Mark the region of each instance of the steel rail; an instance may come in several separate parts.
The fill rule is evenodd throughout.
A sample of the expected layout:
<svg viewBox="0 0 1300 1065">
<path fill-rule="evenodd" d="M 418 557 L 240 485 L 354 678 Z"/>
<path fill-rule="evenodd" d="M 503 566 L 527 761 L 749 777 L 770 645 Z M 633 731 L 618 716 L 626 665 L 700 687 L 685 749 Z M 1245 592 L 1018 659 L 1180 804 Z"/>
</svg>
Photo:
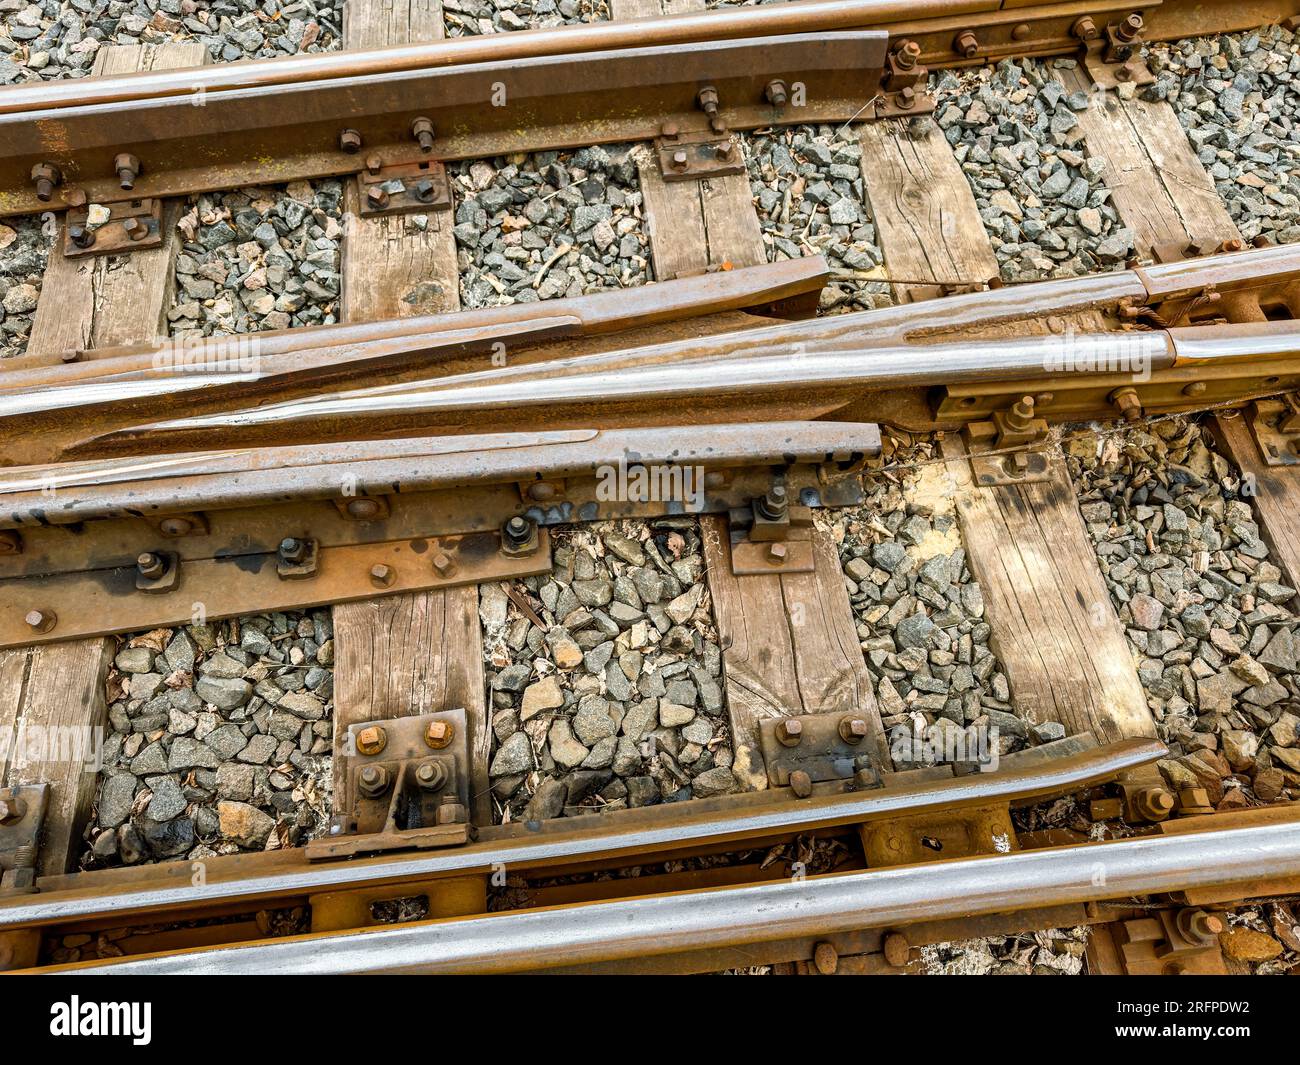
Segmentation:
<svg viewBox="0 0 1300 1065">
<path fill-rule="evenodd" d="M 0 115 L 124 103 L 171 96 L 190 97 L 198 90 L 208 93 L 238 89 L 264 89 L 424 70 L 459 65 L 508 62 L 637 47 L 659 47 L 790 34 L 869 28 L 877 24 L 948 15 L 998 11 L 1001 0 L 797 0 L 793 2 L 685 13 L 634 20 L 604 21 L 486 35 L 478 35 L 376 49 L 312 54 L 243 61 L 174 71 L 156 71 L 0 88 Z"/>
<path fill-rule="evenodd" d="M 51 925 L 144 913 L 156 916 L 274 898 L 296 898 L 319 892 L 466 875 L 487 875 L 496 867 L 555 870 L 592 862 L 613 863 L 634 858 L 639 862 L 695 847 L 745 842 L 913 814 L 953 811 L 994 802 L 1015 802 L 1063 793 L 1107 780 L 1167 755 L 1166 745 L 1154 739 L 1130 739 L 1050 761 L 1014 755 L 1003 759 L 999 772 L 844 794 L 818 793 L 796 802 L 788 788 L 608 814 L 571 824 L 561 820 L 481 830 L 480 840 L 460 848 L 308 865 L 297 850 L 208 859 L 203 882 L 194 884 L 189 863 L 167 863 L 146 869 L 113 870 L 38 880 L 39 894 L 0 899 L 0 929 Z"/>
<path fill-rule="evenodd" d="M 423 415 L 464 415 L 572 405 L 603 406 L 616 403 L 661 404 L 739 396 L 754 397 L 772 393 L 838 389 L 857 392 L 1008 379 L 1029 381 L 1050 376 L 1066 345 L 1080 364 L 1111 365 L 1116 344 L 1122 342 L 1134 364 L 1162 370 L 1175 364 L 1171 341 L 1163 331 L 1145 333 L 1076 335 L 1069 338 L 1036 336 L 1010 339 L 875 347 L 866 342 L 850 350 L 822 350 L 787 341 L 785 353 L 592 367 L 579 357 L 564 367 L 531 367 L 498 384 L 495 371 L 442 378 L 435 382 L 354 390 L 217 414 L 164 420 L 139 427 L 135 435 L 164 439 L 169 432 L 243 428 L 267 424 L 288 425 L 312 419 L 416 413 Z M 1290 337 L 1273 338 L 1277 354 L 1296 349 L 1296 333 L 1293 323 Z M 630 354 L 650 356 L 653 348 Z"/>
<path fill-rule="evenodd" d="M 30 173 L 41 162 L 57 165 L 65 182 L 96 202 L 134 198 L 172 196 L 241 185 L 381 170 L 385 166 L 654 139 L 670 121 L 681 133 L 710 131 L 710 123 L 696 101 L 701 85 L 713 86 L 719 101 L 718 119 L 733 131 L 772 125 L 849 121 L 872 106 L 886 59 L 887 34 L 879 31 L 847 30 L 677 44 L 671 50 L 643 45 L 586 53 L 576 78 L 571 56 L 547 56 L 290 83 L 275 89 L 204 89 L 202 97 L 166 95 L 120 102 L 0 114 L 0 215 L 41 210 Z M 802 104 L 777 106 L 765 99 L 766 86 L 774 79 L 803 85 Z M 364 139 L 365 153 L 348 153 L 340 143 L 341 130 L 352 128 Z M 116 161 L 124 153 L 136 158 L 132 183 L 120 186 Z M 411 123 L 423 116 L 435 132 L 417 145 Z"/>
<path fill-rule="evenodd" d="M 776 422 L 764 424 L 760 434 L 749 424 L 615 430 L 590 429 L 379 440 L 273 448 L 237 449 L 137 459 L 107 459 L 29 467 L 0 467 L 0 527 L 64 525 L 95 519 L 137 516 L 142 513 L 205 510 L 295 499 L 336 499 L 342 483 L 350 484 L 354 494 L 401 494 L 484 484 L 520 484 L 579 475 L 592 476 L 602 469 L 643 465 L 699 467 L 707 474 L 738 466 L 784 466 L 799 462 L 840 462 L 850 466 L 881 451 L 879 426 L 840 422 Z"/>
<path fill-rule="evenodd" d="M 924 38 L 935 24 L 963 18 L 970 25 L 1015 24 L 1139 9 L 1146 16 L 1150 37 L 1186 36 L 1196 32 L 1222 32 L 1251 28 L 1296 13 L 1293 0 L 1198 0 L 1149 0 L 1143 3 L 1005 3 L 1001 0 L 793 0 L 789 2 L 681 13 L 634 20 L 605 21 L 487 35 L 479 35 L 377 49 L 308 54 L 235 62 L 177 71 L 158 71 L 11 86 L 0 89 L 0 114 L 129 102 L 147 98 L 246 88 L 268 89 L 300 82 L 377 75 L 461 64 L 509 61 L 639 46 L 663 46 L 804 32 L 881 28 Z M 1024 55 L 1043 45 L 1037 40 L 1007 36 L 984 44 L 977 63 L 1014 48 Z M 948 40 L 925 43 L 922 61 L 933 62 L 943 56 L 958 59 Z"/>
<path fill-rule="evenodd" d="M 1017 910 L 1244 883 L 1262 878 L 1300 876 L 1300 832 L 1293 823 L 1134 838 L 775 882 L 392 926 L 376 930 L 321 934 L 73 966 L 75 973 L 171 975 L 220 974 L 500 973 L 668 954 L 682 951 L 853 931 L 884 925 L 895 928 L 926 920 L 974 917 Z"/>
</svg>

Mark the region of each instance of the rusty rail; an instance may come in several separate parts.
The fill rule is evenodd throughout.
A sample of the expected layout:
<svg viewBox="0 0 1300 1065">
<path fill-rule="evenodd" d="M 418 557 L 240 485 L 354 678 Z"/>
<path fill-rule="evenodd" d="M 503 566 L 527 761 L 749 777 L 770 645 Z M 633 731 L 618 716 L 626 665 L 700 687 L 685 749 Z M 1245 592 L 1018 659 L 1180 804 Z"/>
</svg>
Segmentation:
<svg viewBox="0 0 1300 1065">
<path fill-rule="evenodd" d="M 123 974 L 176 975 L 182 974 L 499 973 L 598 963 L 708 948 L 850 931 L 882 925 L 902 929 L 915 922 L 1191 889 L 1243 884 L 1262 878 L 1300 876 L 1300 833 L 1294 820 L 1288 823 L 1152 836 L 993 856 L 960 859 L 731 888 L 693 891 L 325 935 L 313 935 L 72 966 L 73 971 Z"/>
<path fill-rule="evenodd" d="M 0 930 L 51 926 L 104 918 L 194 916 L 207 909 L 304 897 L 313 893 L 468 875 L 486 875 L 499 865 L 517 871 L 544 869 L 557 875 L 569 869 L 662 861 L 695 848 L 728 844 L 753 845 L 799 833 L 921 813 L 953 812 L 994 802 L 1020 802 L 1066 793 L 1119 776 L 1166 755 L 1166 747 L 1155 740 L 1137 738 L 1050 760 L 1034 753 L 1004 758 L 999 772 L 859 792 L 837 793 L 821 784 L 810 798 L 796 801 L 789 787 L 614 813 L 573 824 L 564 820 L 481 829 L 479 841 L 455 849 L 309 865 L 298 852 L 270 852 L 208 859 L 203 883 L 193 883 L 187 862 L 97 872 L 92 879 L 76 875 L 38 880 L 39 894 L 0 900 Z"/>
</svg>

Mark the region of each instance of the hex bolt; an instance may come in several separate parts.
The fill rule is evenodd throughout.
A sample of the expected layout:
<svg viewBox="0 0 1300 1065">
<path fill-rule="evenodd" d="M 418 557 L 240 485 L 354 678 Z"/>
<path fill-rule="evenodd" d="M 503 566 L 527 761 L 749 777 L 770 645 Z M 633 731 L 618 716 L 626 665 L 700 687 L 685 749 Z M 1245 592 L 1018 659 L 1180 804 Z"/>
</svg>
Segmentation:
<svg viewBox="0 0 1300 1065">
<path fill-rule="evenodd" d="M 1017 431 L 1025 431 L 1035 418 L 1035 399 L 1030 396 L 1024 396 L 1015 403 L 1005 417 L 1007 425 Z"/>
<path fill-rule="evenodd" d="M 129 239 L 134 242 L 142 240 L 149 236 L 149 226 L 136 217 L 129 217 L 123 221 L 122 225 L 124 231 Z"/>
<path fill-rule="evenodd" d="M 308 552 L 308 545 L 305 540 L 293 537 L 283 538 L 278 547 L 278 556 L 282 562 L 293 565 L 300 564 L 306 559 Z"/>
<path fill-rule="evenodd" d="M 955 37 L 954 49 L 960 54 L 969 59 L 976 56 L 980 47 L 979 40 L 972 30 L 963 30 Z"/>
<path fill-rule="evenodd" d="M 425 731 L 424 738 L 427 746 L 434 750 L 443 750 L 452 743 L 455 736 L 455 728 L 452 722 L 436 720 L 429 723 Z"/>
<path fill-rule="evenodd" d="M 34 609 L 26 614 L 25 623 L 35 632 L 41 634 L 47 633 L 53 629 L 57 623 L 57 617 L 54 611 L 46 609 Z"/>
<path fill-rule="evenodd" d="M 374 209 L 381 209 L 387 207 L 390 201 L 389 193 L 380 185 L 370 185 L 367 189 L 367 199 L 370 207 Z"/>
<path fill-rule="evenodd" d="M 902 70 L 910 70 L 915 67 L 921 55 L 921 47 L 915 40 L 904 40 L 894 53 L 895 64 Z"/>
<path fill-rule="evenodd" d="M 792 747 L 796 746 L 801 742 L 803 730 L 800 720 L 786 718 L 778 722 L 775 729 L 776 738 L 783 746 Z"/>
<path fill-rule="evenodd" d="M 1083 16 L 1076 20 L 1071 29 L 1071 34 L 1078 39 L 1084 41 L 1094 40 L 1099 36 L 1094 20 L 1089 16 Z"/>
<path fill-rule="evenodd" d="M 339 137 L 339 150 L 349 154 L 355 154 L 360 151 L 363 145 L 363 139 L 360 133 L 354 129 L 348 128 L 341 131 Z"/>
<path fill-rule="evenodd" d="M 897 968 L 901 968 L 907 964 L 910 954 L 910 945 L 903 933 L 891 932 L 886 935 L 883 941 L 883 953 L 888 964 Z"/>
<path fill-rule="evenodd" d="M 715 153 L 717 158 L 724 161 L 734 158 L 735 152 L 735 145 L 729 140 L 724 143 L 718 144 L 715 149 Z"/>
<path fill-rule="evenodd" d="M 356 519 L 367 519 L 376 517 L 380 514 L 382 507 L 378 500 L 361 497 L 349 500 L 345 508 L 349 517 Z"/>
<path fill-rule="evenodd" d="M 1132 13 L 1125 20 L 1116 26 L 1115 35 L 1118 40 L 1127 43 L 1132 42 L 1144 28 L 1144 20 L 1139 13 Z"/>
<path fill-rule="evenodd" d="M 712 86 L 706 86 L 699 90 L 696 97 L 697 106 L 712 120 L 718 113 L 719 105 L 719 98 L 716 88 Z"/>
<path fill-rule="evenodd" d="M 868 736 L 867 722 L 863 718 L 847 717 L 841 719 L 838 725 L 838 732 L 841 739 L 847 744 L 856 745 Z"/>
<path fill-rule="evenodd" d="M 670 163 L 671 167 L 675 170 L 680 171 L 686 170 L 688 166 L 688 157 L 687 152 L 683 149 L 678 149 L 673 152 Z"/>
<path fill-rule="evenodd" d="M 435 132 L 432 120 L 422 116 L 413 120 L 411 127 L 412 136 L 416 139 L 422 152 L 427 153 L 431 152 L 434 146 Z"/>
<path fill-rule="evenodd" d="M 88 199 L 87 195 L 83 189 L 74 186 L 65 188 L 61 195 L 62 200 L 68 207 L 77 208 L 84 207 L 88 203 Z"/>
<path fill-rule="evenodd" d="M 82 249 L 87 249 L 95 245 L 96 237 L 95 232 L 81 225 L 71 225 L 68 229 L 68 238 L 73 245 Z"/>
<path fill-rule="evenodd" d="M 778 79 L 774 79 L 767 84 L 764 91 L 765 99 L 775 107 L 784 107 L 788 101 L 788 91 L 785 81 Z"/>
<path fill-rule="evenodd" d="M 422 202 L 427 203 L 431 202 L 434 198 L 435 188 L 433 181 L 428 178 L 423 178 L 415 184 L 413 192 L 416 198 Z"/>
<path fill-rule="evenodd" d="M 664 122 L 660 128 L 660 135 L 667 139 L 673 139 L 679 136 L 680 131 L 678 125 L 673 122 Z"/>
<path fill-rule="evenodd" d="M 35 185 L 36 197 L 42 202 L 50 202 L 54 189 L 62 183 L 63 178 L 61 170 L 52 163 L 42 162 L 32 167 L 31 178 Z"/>
<path fill-rule="evenodd" d="M 443 552 L 438 552 L 434 557 L 432 561 L 433 568 L 442 578 L 451 578 L 456 572 L 458 567 L 454 559 L 450 556 Z"/>
<path fill-rule="evenodd" d="M 1125 420 L 1129 422 L 1134 422 L 1140 419 L 1142 415 L 1142 406 L 1136 390 L 1130 386 L 1115 390 L 1109 397 L 1110 401 L 1117 409 Z"/>
<path fill-rule="evenodd" d="M 1212 944 L 1227 926 L 1221 916 L 1199 909 L 1184 908 L 1176 913 L 1175 924 L 1179 931 L 1189 940 L 1205 945 Z"/>
<path fill-rule="evenodd" d="M 165 574 L 167 567 L 166 559 L 157 552 L 143 552 L 137 558 L 137 571 L 139 576 L 147 580 L 157 580 Z"/>
<path fill-rule="evenodd" d="M 419 766 L 415 775 L 416 782 L 422 791 L 436 791 L 444 785 L 447 775 L 445 767 L 439 762 L 428 762 Z"/>
<path fill-rule="evenodd" d="M 767 551 L 767 561 L 774 565 L 783 563 L 786 560 L 788 552 L 785 544 L 780 542 L 773 542 L 769 544 Z"/>
<path fill-rule="evenodd" d="M 1117 81 L 1122 82 L 1128 82 L 1134 80 L 1138 73 L 1135 65 L 1130 59 L 1115 69 L 1114 74 Z"/>
<path fill-rule="evenodd" d="M 789 785 L 797 798 L 808 798 L 812 793 L 812 781 L 808 773 L 802 770 L 792 771 L 789 777 Z"/>
<path fill-rule="evenodd" d="M 114 166 L 121 190 L 132 191 L 141 170 L 141 165 L 139 159 L 133 155 L 123 153 L 116 156 Z"/>
<path fill-rule="evenodd" d="M 1133 806 L 1136 813 L 1147 821 L 1160 821 L 1166 819 L 1173 811 L 1175 804 L 1174 796 L 1162 786 L 1151 786 L 1141 790 L 1133 797 Z"/>
<path fill-rule="evenodd" d="M 392 566 L 384 564 L 377 564 L 372 566 L 369 572 L 370 581 L 375 587 L 384 588 L 390 587 L 395 582 L 395 572 Z"/>
<path fill-rule="evenodd" d="M 788 501 L 786 489 L 783 484 L 774 484 L 763 497 L 755 502 L 755 508 L 760 516 L 770 521 L 779 521 L 785 518 L 788 513 Z"/>
<path fill-rule="evenodd" d="M 365 756 L 372 756 L 381 753 L 386 746 L 387 740 L 386 730 L 382 726 L 376 725 L 369 725 L 357 731 L 355 735 L 355 745 L 358 753 Z"/>
<path fill-rule="evenodd" d="M 389 786 L 389 775 L 386 767 L 377 765 L 368 765 L 363 768 L 358 775 L 358 789 L 365 798 L 377 798 L 385 793 Z"/>
<path fill-rule="evenodd" d="M 379 173 L 383 167 L 382 157 L 372 154 L 366 158 L 365 165 L 368 172 L 373 175 Z"/>
<path fill-rule="evenodd" d="M 517 514 L 504 523 L 502 530 L 502 535 L 505 546 L 512 550 L 518 551 L 526 548 L 532 539 L 535 531 L 535 525 L 533 521 Z"/>
<path fill-rule="evenodd" d="M 909 110 L 915 106 L 916 100 L 916 94 L 915 89 L 911 86 L 904 86 L 899 92 L 896 101 L 897 105 L 900 109 Z"/>
</svg>

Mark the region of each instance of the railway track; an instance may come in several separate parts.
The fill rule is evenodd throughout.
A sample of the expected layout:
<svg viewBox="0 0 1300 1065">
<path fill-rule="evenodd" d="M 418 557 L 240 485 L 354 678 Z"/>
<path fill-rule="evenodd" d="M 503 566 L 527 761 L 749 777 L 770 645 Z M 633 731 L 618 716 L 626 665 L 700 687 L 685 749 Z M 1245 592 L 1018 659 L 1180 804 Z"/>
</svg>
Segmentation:
<svg viewBox="0 0 1300 1065">
<path fill-rule="evenodd" d="M 215 64 L 199 42 L 101 48 L 90 78 L 40 77 L 38 12 L 8 27 L 25 80 L 0 89 L 0 258 L 0 302 L 0 625 L 0 970 L 119 973 L 506 972 L 920 972 L 952 941 L 1079 928 L 1089 973 L 1294 972 L 1300 940 L 1290 901 L 1300 883 L 1300 646 L 1297 642 L 1300 247 L 1288 67 L 1298 64 L 1293 3 L 1023 4 L 825 0 L 711 7 L 614 0 L 608 18 L 467 36 L 464 7 L 397 7 L 347 0 L 342 50 Z M 46 232 L 48 264 L 25 260 Z"/>
</svg>

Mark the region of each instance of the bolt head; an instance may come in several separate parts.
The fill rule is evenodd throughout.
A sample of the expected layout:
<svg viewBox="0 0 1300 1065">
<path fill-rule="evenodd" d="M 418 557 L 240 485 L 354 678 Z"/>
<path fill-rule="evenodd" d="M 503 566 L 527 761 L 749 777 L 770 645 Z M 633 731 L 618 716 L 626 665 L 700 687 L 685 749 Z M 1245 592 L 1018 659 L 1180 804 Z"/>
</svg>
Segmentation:
<svg viewBox="0 0 1300 1065">
<path fill-rule="evenodd" d="M 129 239 L 133 241 L 137 241 L 145 239 L 149 234 L 149 227 L 137 217 L 131 217 L 123 221 L 123 228 Z"/>
<path fill-rule="evenodd" d="M 362 146 L 363 141 L 359 132 L 353 129 L 345 129 L 340 133 L 339 140 L 339 149 L 349 154 L 354 154 L 359 151 Z"/>
<path fill-rule="evenodd" d="M 377 587 L 386 587 L 391 586 L 395 579 L 395 572 L 391 566 L 384 564 L 374 564 L 370 570 L 370 581 Z"/>
<path fill-rule="evenodd" d="M 451 722 L 443 721 L 433 721 L 427 726 L 424 738 L 426 743 L 431 749 L 438 750 L 444 749 L 452 743 L 455 735 L 455 728 Z"/>
<path fill-rule="evenodd" d="M 366 498 L 355 498 L 348 501 L 346 508 L 348 516 L 359 519 L 372 518 L 380 513 L 382 507 L 377 500 Z"/>
<path fill-rule="evenodd" d="M 777 564 L 785 561 L 787 557 L 788 551 L 785 544 L 778 542 L 774 542 L 769 545 L 767 552 L 768 560 L 773 563 Z"/>
<path fill-rule="evenodd" d="M 787 718 L 778 722 L 775 730 L 778 741 L 784 746 L 795 746 L 801 741 L 803 728 L 800 720 Z"/>
<path fill-rule="evenodd" d="M 194 525 L 190 519 L 183 517 L 169 517 L 159 522 L 159 530 L 165 535 L 171 537 L 177 537 L 186 535 L 192 531 Z"/>
<path fill-rule="evenodd" d="M 868 733 L 867 721 L 860 718 L 846 718 L 840 722 L 838 730 L 841 737 L 846 743 L 857 744 L 867 737 Z"/>
<path fill-rule="evenodd" d="M 685 150 L 679 149 L 673 153 L 671 160 L 672 167 L 677 170 L 683 170 L 687 168 L 688 162 L 688 156 Z"/>
<path fill-rule="evenodd" d="M 35 632 L 44 634 L 52 630 L 57 622 L 56 614 L 51 610 L 34 609 L 26 614 L 25 623 Z"/>
<path fill-rule="evenodd" d="M 372 725 L 359 730 L 354 738 L 357 752 L 368 757 L 380 753 L 386 747 L 387 739 L 386 730 L 377 725 Z"/>
<path fill-rule="evenodd" d="M 789 784 L 795 795 L 799 798 L 806 798 L 812 794 L 812 782 L 808 773 L 802 770 L 796 770 L 790 774 Z"/>
<path fill-rule="evenodd" d="M 451 577 L 456 571 L 457 567 L 455 561 L 448 554 L 439 551 L 434 557 L 432 563 L 434 570 L 440 575 L 444 577 Z"/>
</svg>

